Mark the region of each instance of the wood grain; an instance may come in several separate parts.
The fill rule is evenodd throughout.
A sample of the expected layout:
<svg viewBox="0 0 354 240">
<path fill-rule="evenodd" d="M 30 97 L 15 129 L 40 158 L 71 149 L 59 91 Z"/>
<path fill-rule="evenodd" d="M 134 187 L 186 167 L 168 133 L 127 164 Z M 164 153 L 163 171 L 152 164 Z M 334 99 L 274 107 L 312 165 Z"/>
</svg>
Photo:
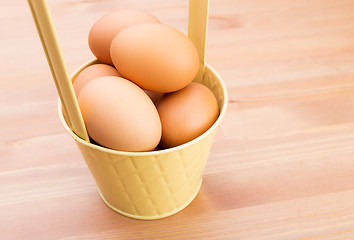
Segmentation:
<svg viewBox="0 0 354 240">
<path fill-rule="evenodd" d="M 228 111 L 218 131 L 204 175 L 202 188 L 196 199 L 183 211 L 173 216 L 158 221 L 142 221 L 126 218 L 110 210 L 100 199 L 93 179 L 74 142 L 60 124 L 57 112 L 57 93 L 27 3 L 19 0 L 0 2 L 0 53 L 3 60 L 0 68 L 0 239 L 220 239 L 298 239 L 307 240 L 330 239 L 354 239 L 354 4 L 353 0 L 266 0 L 211 0 L 207 54 L 207 62 L 218 71 L 226 83 L 230 98 Z M 136 0 L 132 1 L 112 0 L 104 1 L 48 0 L 70 73 L 93 57 L 87 45 L 87 33 L 94 21 L 112 9 L 125 8 L 136 8 L 149 11 L 163 22 L 187 33 L 188 1 Z"/>
</svg>

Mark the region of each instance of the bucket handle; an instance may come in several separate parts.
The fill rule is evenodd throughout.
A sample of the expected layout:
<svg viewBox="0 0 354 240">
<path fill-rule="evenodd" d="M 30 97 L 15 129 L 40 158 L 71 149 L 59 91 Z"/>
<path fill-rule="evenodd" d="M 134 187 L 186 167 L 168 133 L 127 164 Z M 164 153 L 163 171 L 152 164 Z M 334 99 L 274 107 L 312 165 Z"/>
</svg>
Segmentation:
<svg viewBox="0 0 354 240">
<path fill-rule="evenodd" d="M 209 13 L 209 0 L 189 0 L 189 9 L 188 32 L 188 38 L 192 41 L 196 48 L 198 53 L 199 57 L 200 64 L 199 69 L 195 77 L 194 81 L 200 82 L 202 81 L 205 69 L 206 42 L 207 40 L 208 17 Z"/>
</svg>

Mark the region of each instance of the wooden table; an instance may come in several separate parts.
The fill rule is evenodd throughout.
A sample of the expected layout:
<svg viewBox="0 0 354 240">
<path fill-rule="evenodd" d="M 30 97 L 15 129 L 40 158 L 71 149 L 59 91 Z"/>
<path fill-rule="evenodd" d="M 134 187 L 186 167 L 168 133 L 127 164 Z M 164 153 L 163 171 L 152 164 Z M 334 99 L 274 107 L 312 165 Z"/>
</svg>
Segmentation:
<svg viewBox="0 0 354 240">
<path fill-rule="evenodd" d="M 1 0 L 0 5 L 0 52 L 1 56 L 0 79 L 0 239 L 210 239 L 354 239 L 354 2 L 350 0 L 211 0 L 207 55 L 207 62 L 218 71 L 226 83 L 230 97 L 228 111 L 218 131 L 204 175 L 202 188 L 194 201 L 182 212 L 162 220 L 142 221 L 124 217 L 110 210 L 100 199 L 93 179 L 72 138 L 67 134 L 59 121 L 57 110 L 57 94 L 28 5 L 24 0 Z M 70 72 L 94 57 L 86 44 L 89 27 L 102 15 L 116 8 L 136 8 L 148 11 L 165 23 L 187 33 L 188 0 L 136 0 L 132 1 L 114 0 L 106 1 L 48 0 L 59 38 Z"/>
</svg>

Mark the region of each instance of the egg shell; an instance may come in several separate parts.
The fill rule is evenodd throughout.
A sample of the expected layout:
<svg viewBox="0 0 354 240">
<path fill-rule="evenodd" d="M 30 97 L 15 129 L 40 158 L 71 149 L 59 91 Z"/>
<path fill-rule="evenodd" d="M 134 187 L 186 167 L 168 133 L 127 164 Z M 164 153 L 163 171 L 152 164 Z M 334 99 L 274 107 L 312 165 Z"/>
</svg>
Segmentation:
<svg viewBox="0 0 354 240">
<path fill-rule="evenodd" d="M 91 28 L 89 32 L 88 41 L 89 46 L 93 54 L 103 63 L 113 65 L 110 55 L 110 45 L 112 40 L 115 36 L 118 33 L 124 28 L 138 24 L 145 23 L 160 23 L 160 21 L 149 13 L 139 10 L 135 10 L 117 10 L 107 14 L 102 17 L 95 22 Z"/>
<path fill-rule="evenodd" d="M 75 79 L 73 83 L 73 85 L 76 96 L 79 96 L 79 94 L 82 88 L 90 81 L 96 78 L 104 76 L 114 76 L 121 77 L 121 75 L 115 68 L 110 65 L 104 64 L 93 64 L 82 70 Z"/>
<path fill-rule="evenodd" d="M 89 136 L 100 145 L 116 150 L 137 152 L 153 150 L 159 142 L 161 137 L 161 125 L 158 113 L 155 106 L 151 100 L 143 90 L 133 83 L 120 77 L 104 76 L 92 80 L 84 86 L 78 98 L 80 108 Z"/>
<path fill-rule="evenodd" d="M 111 57 L 114 64 L 118 71 L 126 78 L 132 81 L 144 89 L 155 92 L 172 92 L 181 89 L 190 83 L 194 78 L 199 68 L 199 59 L 197 51 L 192 42 L 181 32 L 171 27 L 161 24 L 140 24 L 125 29 L 118 33 L 111 43 Z"/>
<path fill-rule="evenodd" d="M 184 88 L 175 92 L 166 94 L 162 97 L 157 105 L 157 108 L 160 116 L 162 127 L 161 147 L 167 148 L 177 146 L 188 142 L 196 138 L 201 135 L 211 127 L 217 119 L 219 114 L 219 110 L 216 98 L 210 89 L 199 83 L 192 82 Z"/>
</svg>

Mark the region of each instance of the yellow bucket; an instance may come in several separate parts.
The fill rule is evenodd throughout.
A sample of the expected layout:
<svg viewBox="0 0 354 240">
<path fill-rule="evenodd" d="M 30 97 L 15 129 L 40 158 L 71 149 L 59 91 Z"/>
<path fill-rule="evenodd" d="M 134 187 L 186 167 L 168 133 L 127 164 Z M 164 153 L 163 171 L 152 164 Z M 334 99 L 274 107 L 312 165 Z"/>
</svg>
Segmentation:
<svg viewBox="0 0 354 240">
<path fill-rule="evenodd" d="M 189 142 L 179 146 L 167 149 L 147 152 L 130 152 L 118 151 L 110 149 L 87 142 L 77 136 L 68 126 L 63 115 L 60 99 L 58 107 L 60 120 L 68 133 L 73 137 L 83 156 L 97 184 L 99 192 L 104 202 L 113 210 L 123 215 L 133 218 L 146 220 L 163 218 L 174 214 L 185 208 L 195 197 L 199 191 L 201 184 L 203 172 L 206 164 L 215 133 L 220 122 L 224 116 L 227 106 L 227 93 L 226 88 L 221 78 L 210 66 L 206 64 L 205 72 L 201 83 L 211 89 L 217 99 L 220 111 L 219 117 L 212 127 L 199 137 Z M 86 64 L 77 70 L 71 77 L 73 81 L 81 70 L 92 64 L 99 63 L 96 59 Z"/>
</svg>

